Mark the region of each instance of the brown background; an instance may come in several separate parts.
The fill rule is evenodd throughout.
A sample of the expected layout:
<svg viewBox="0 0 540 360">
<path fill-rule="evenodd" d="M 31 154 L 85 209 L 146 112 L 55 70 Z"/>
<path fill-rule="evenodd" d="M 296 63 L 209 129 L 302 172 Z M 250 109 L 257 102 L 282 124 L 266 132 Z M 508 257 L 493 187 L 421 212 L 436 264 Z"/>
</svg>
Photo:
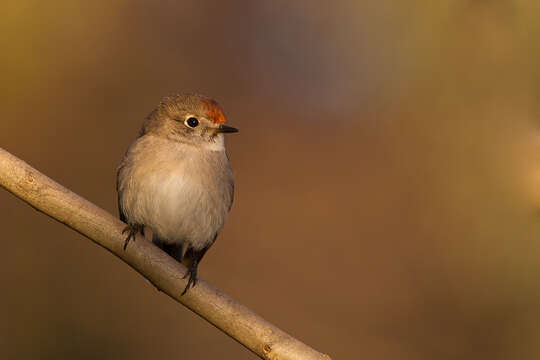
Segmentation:
<svg viewBox="0 0 540 360">
<path fill-rule="evenodd" d="M 326 1 L 23 1 L 3 1 L 0 31 L 0 146 L 112 213 L 116 213 L 115 169 L 128 145 L 134 139 L 143 120 L 165 93 L 195 91 L 214 97 L 223 105 L 230 123 L 242 131 L 228 138 L 228 148 L 237 179 L 237 193 L 229 222 L 200 267 L 200 275 L 296 337 L 338 359 L 537 359 L 540 355 L 540 162 L 538 122 L 540 8 L 535 1 L 341 1 L 330 3 Z M 255 359 L 250 352 L 153 288 L 129 267 L 86 239 L 1 191 L 0 200 L 2 254 L 0 264 L 0 357 L 18 359 Z"/>
</svg>

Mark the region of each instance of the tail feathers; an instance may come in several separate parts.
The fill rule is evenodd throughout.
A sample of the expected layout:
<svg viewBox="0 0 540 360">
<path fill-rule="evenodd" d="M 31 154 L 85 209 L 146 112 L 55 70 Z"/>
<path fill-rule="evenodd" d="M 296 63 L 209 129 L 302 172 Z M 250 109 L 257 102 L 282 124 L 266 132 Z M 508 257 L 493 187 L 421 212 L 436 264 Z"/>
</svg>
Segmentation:
<svg viewBox="0 0 540 360">
<path fill-rule="evenodd" d="M 214 242 L 217 236 L 217 233 L 214 237 L 213 241 L 206 247 L 199 250 L 196 250 L 190 246 L 183 243 L 171 244 L 162 240 L 154 232 L 152 235 L 152 242 L 161 249 L 179 262 L 190 268 L 199 264 L 206 252 Z"/>
<path fill-rule="evenodd" d="M 185 253 L 183 244 L 173 244 L 167 243 L 159 238 L 156 234 L 153 234 L 152 238 L 152 242 L 161 249 L 179 262 L 181 262 L 184 258 Z"/>
</svg>

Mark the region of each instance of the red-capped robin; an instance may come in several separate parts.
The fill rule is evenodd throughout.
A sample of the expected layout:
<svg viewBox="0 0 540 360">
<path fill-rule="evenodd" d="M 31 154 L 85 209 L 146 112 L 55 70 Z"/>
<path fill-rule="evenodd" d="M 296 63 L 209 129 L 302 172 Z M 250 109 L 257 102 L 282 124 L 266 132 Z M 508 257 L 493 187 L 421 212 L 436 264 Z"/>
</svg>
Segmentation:
<svg viewBox="0 0 540 360">
<path fill-rule="evenodd" d="M 201 95 L 181 94 L 165 97 L 144 123 L 137 139 L 131 144 L 118 169 L 117 186 L 120 219 L 128 224 L 124 232 L 128 232 L 124 246 L 124 250 L 132 238 L 147 227 L 151 229 L 153 234 L 152 242 L 178 261 L 186 263 L 189 279 L 182 295 L 197 283 L 197 270 L 202 257 L 214 242 L 220 230 L 224 225 L 233 202 L 234 186 L 233 172 L 225 150 L 224 133 L 235 133 L 237 129 L 224 124 L 226 119 L 223 111 L 216 101 Z"/>
</svg>

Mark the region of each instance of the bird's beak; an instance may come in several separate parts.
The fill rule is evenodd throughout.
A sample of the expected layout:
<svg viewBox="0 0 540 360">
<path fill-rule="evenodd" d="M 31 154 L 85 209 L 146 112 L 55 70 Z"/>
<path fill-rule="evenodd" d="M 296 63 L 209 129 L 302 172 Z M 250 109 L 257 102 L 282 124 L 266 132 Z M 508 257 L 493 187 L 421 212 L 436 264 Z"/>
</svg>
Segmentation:
<svg viewBox="0 0 540 360">
<path fill-rule="evenodd" d="M 222 124 L 221 123 L 217 129 L 216 127 L 216 132 L 219 133 L 235 133 L 239 131 L 239 130 L 233 127 Z"/>
</svg>

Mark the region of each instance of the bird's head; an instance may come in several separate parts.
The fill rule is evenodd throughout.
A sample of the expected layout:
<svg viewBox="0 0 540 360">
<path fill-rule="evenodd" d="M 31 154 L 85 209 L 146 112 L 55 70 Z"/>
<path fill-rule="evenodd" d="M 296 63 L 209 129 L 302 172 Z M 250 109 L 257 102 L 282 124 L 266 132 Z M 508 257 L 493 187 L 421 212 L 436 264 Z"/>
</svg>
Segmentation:
<svg viewBox="0 0 540 360">
<path fill-rule="evenodd" d="M 223 134 L 238 132 L 236 128 L 225 125 L 226 119 L 224 112 L 216 101 L 201 95 L 193 94 L 177 94 L 164 97 L 158 106 L 148 117 L 141 131 L 141 135 L 150 134 L 165 137 L 172 140 L 197 145 L 218 145 L 223 144 Z"/>
</svg>

